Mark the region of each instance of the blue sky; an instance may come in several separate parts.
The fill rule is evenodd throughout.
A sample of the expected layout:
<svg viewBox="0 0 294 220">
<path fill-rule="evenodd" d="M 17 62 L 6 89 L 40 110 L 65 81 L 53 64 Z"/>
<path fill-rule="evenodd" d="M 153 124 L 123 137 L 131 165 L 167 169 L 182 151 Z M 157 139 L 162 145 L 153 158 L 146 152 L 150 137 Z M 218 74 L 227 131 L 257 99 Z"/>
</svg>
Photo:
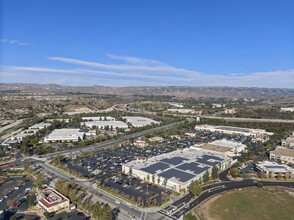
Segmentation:
<svg viewBox="0 0 294 220">
<path fill-rule="evenodd" d="M 0 38 L 1 54 L 1 82 L 14 83 L 54 83 L 64 85 L 144 86 L 163 85 L 214 86 L 246 86 L 269 87 L 294 88 L 294 0 L 288 0 L 176 0 L 61 0 L 1 0 L 1 34 Z"/>
</svg>

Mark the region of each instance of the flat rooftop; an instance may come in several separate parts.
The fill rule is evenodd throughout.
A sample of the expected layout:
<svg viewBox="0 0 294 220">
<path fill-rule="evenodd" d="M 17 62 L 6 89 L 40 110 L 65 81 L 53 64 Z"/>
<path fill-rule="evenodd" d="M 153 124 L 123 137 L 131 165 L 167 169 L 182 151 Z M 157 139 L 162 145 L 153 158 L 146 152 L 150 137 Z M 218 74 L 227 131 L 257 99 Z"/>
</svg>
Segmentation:
<svg viewBox="0 0 294 220">
<path fill-rule="evenodd" d="M 133 169 L 142 171 L 152 175 L 159 176 L 170 180 L 179 184 L 184 184 L 193 179 L 203 174 L 214 166 L 226 161 L 232 160 L 222 154 L 218 153 L 214 153 L 207 151 L 203 150 L 199 150 L 191 148 L 187 148 L 182 150 L 178 150 L 152 157 L 143 162 L 132 161 L 127 163 L 126 166 L 132 166 Z"/>
<path fill-rule="evenodd" d="M 275 154 L 277 156 L 283 156 L 294 157 L 294 150 L 280 147 L 277 147 L 276 149 L 270 152 L 271 153 Z"/>
<path fill-rule="evenodd" d="M 224 147 L 233 149 L 238 148 L 238 149 L 241 148 L 246 148 L 247 146 L 239 142 L 235 141 L 228 140 L 224 139 L 220 140 L 213 141 L 211 144 L 212 144 L 212 145 Z"/>
<path fill-rule="evenodd" d="M 65 128 L 61 129 L 56 129 L 50 133 L 47 137 L 48 141 L 50 139 L 68 139 L 74 138 L 81 137 L 84 135 L 84 132 L 81 132 L 80 129 L 72 129 Z"/>
<path fill-rule="evenodd" d="M 44 195 L 44 197 L 40 200 L 38 201 L 41 203 L 46 207 L 48 208 L 61 204 L 61 203 L 69 201 L 67 198 L 55 190 L 51 188 L 48 188 L 43 191 Z"/>
<path fill-rule="evenodd" d="M 293 172 L 294 170 L 290 167 L 284 164 L 279 164 L 275 162 L 269 161 L 263 161 L 258 163 L 257 162 L 257 167 L 259 167 L 265 170 L 276 172 Z"/>
<path fill-rule="evenodd" d="M 195 126 L 195 128 L 210 129 L 218 130 L 223 131 L 230 131 L 244 133 L 265 133 L 266 131 L 262 129 L 257 129 L 245 128 L 229 126 L 225 126 L 209 125 L 205 124 L 203 125 L 199 125 Z"/>
<path fill-rule="evenodd" d="M 232 150 L 232 148 L 219 146 L 210 144 L 206 144 L 206 143 L 204 144 L 199 144 L 193 145 L 196 147 L 201 149 L 215 151 L 223 153 L 227 152 Z"/>
<path fill-rule="evenodd" d="M 111 127 L 111 126 L 115 128 L 116 127 L 124 128 L 128 128 L 128 125 L 125 123 L 121 121 L 90 121 L 86 122 L 81 122 L 81 125 L 84 125 L 88 127 L 94 127 L 92 126 L 103 127 L 107 126 Z"/>
<path fill-rule="evenodd" d="M 37 129 L 43 127 L 47 127 L 51 125 L 50 123 L 40 122 L 42 123 L 38 123 L 31 126 L 30 129 Z"/>
<path fill-rule="evenodd" d="M 82 117 L 82 120 L 85 121 L 113 121 L 117 120 L 113 117 L 109 116 L 103 116 L 99 117 Z"/>
<path fill-rule="evenodd" d="M 144 117 L 130 116 L 125 116 L 127 117 L 122 117 L 127 120 L 127 122 L 131 123 L 133 125 L 131 126 L 138 127 L 145 126 L 153 124 L 159 124 L 159 122 L 149 118 Z"/>
</svg>

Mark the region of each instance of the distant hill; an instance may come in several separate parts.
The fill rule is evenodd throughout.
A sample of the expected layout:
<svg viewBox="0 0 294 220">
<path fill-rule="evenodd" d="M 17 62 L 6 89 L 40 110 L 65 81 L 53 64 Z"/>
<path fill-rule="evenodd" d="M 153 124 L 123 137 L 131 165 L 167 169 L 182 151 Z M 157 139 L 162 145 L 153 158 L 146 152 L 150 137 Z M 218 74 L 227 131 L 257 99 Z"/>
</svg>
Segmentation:
<svg viewBox="0 0 294 220">
<path fill-rule="evenodd" d="M 183 86 L 155 86 L 147 87 L 149 86 L 135 87 L 116 87 L 94 86 L 63 86 L 52 84 L 47 84 L 43 85 L 39 84 L 22 84 L 13 83 L 9 84 L 0 84 L 0 92 L 27 92 L 64 94 L 73 93 L 103 94 L 126 95 L 166 95 L 182 97 L 229 97 L 233 98 L 250 97 L 257 98 L 294 96 L 294 89 L 268 88 L 244 87 L 218 87 L 210 86 L 212 87 L 204 86 L 197 87 Z"/>
</svg>

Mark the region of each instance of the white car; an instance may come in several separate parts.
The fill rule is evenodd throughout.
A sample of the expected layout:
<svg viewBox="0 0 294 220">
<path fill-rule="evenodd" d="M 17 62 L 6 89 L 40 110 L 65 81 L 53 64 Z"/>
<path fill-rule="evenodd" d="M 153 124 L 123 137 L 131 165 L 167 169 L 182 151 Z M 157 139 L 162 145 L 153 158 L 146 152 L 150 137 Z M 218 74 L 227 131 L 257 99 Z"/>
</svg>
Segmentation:
<svg viewBox="0 0 294 220">
<path fill-rule="evenodd" d="M 116 204 L 120 204 L 121 202 L 118 200 L 115 201 Z"/>
</svg>

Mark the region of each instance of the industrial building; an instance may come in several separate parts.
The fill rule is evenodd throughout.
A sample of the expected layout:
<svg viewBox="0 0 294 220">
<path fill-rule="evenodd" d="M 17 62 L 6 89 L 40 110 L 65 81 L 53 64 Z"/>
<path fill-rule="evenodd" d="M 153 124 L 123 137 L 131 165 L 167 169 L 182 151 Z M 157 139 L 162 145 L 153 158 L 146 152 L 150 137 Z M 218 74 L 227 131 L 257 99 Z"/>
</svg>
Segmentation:
<svg viewBox="0 0 294 220">
<path fill-rule="evenodd" d="M 81 122 L 81 126 L 84 126 L 90 128 L 105 129 L 106 127 L 114 129 L 119 128 L 127 129 L 128 127 L 129 126 L 125 123 L 121 121 L 90 121 L 86 122 Z"/>
<path fill-rule="evenodd" d="M 284 164 L 279 164 L 275 162 L 267 161 L 261 161 L 263 162 L 259 162 L 256 164 L 256 168 L 261 172 L 263 172 L 263 175 L 264 173 L 266 177 L 271 178 L 284 177 L 288 179 L 290 178 L 294 178 L 294 169 Z"/>
<path fill-rule="evenodd" d="M 203 125 L 199 125 L 195 126 L 195 130 L 204 131 L 216 132 L 228 134 L 233 135 L 239 135 L 248 136 L 253 138 L 257 141 L 263 141 L 261 142 L 268 140 L 268 136 L 270 136 L 274 134 L 270 132 L 266 132 L 266 130 L 262 129 L 254 129 L 237 127 L 227 126 L 221 126 L 209 125 L 205 124 Z"/>
<path fill-rule="evenodd" d="M 168 112 L 178 113 L 185 114 L 202 114 L 202 111 L 196 111 L 192 109 L 167 109 Z"/>
<path fill-rule="evenodd" d="M 82 120 L 85 121 L 113 121 L 117 120 L 113 117 L 107 116 L 103 116 L 99 117 L 82 117 Z"/>
<path fill-rule="evenodd" d="M 217 140 L 212 142 L 206 143 L 197 143 L 190 148 L 195 148 L 201 150 L 205 150 L 214 152 L 218 152 L 227 155 L 225 156 L 233 157 L 240 156 L 240 153 L 244 151 L 246 151 L 245 150 L 247 146 L 241 143 L 234 141 L 224 139 L 220 140 Z"/>
<path fill-rule="evenodd" d="M 282 107 L 281 110 L 281 112 L 294 112 L 294 107 Z"/>
<path fill-rule="evenodd" d="M 43 129 L 51 125 L 50 123 L 40 122 L 42 123 L 38 123 L 34 125 L 29 127 L 29 129 L 39 129 L 37 130 Z"/>
<path fill-rule="evenodd" d="M 38 205 L 46 211 L 50 213 L 53 212 L 59 211 L 61 209 L 68 208 L 69 206 L 69 199 L 62 195 L 62 194 L 51 188 L 47 188 L 41 192 L 38 196 Z"/>
<path fill-rule="evenodd" d="M 65 128 L 61 129 L 56 129 L 50 133 L 46 138 L 45 136 L 44 142 L 66 142 L 75 141 L 79 141 L 84 139 L 84 132 L 81 132 L 80 129 L 74 129 Z"/>
<path fill-rule="evenodd" d="M 15 135 L 14 135 L 9 139 L 13 140 L 22 141 L 23 139 L 23 138 L 34 135 L 33 131 L 32 133 L 21 133 L 23 132 L 19 133 Z"/>
<path fill-rule="evenodd" d="M 182 108 L 185 106 L 183 104 L 179 103 L 175 103 L 169 102 L 168 104 L 172 105 L 174 107 L 178 108 Z"/>
<path fill-rule="evenodd" d="M 122 117 L 128 122 L 126 123 L 130 123 L 133 127 L 143 127 L 149 125 L 155 124 L 159 124 L 159 122 L 149 118 L 144 117 L 130 116 L 125 116 L 127 117 Z"/>
<path fill-rule="evenodd" d="M 178 150 L 163 154 L 146 159 L 142 160 L 135 160 L 122 165 L 122 171 L 127 174 L 129 174 L 130 166 L 132 170 L 132 175 L 143 180 L 150 182 L 154 179 L 157 180 L 152 183 L 162 185 L 166 182 L 166 187 L 170 189 L 178 192 L 187 191 L 191 181 L 197 180 L 201 178 L 207 171 L 211 172 L 213 166 L 218 166 L 220 170 L 222 170 L 230 166 L 232 162 L 232 159 L 222 154 L 203 150 L 199 150 L 190 148 L 187 148 L 182 150 Z"/>
<path fill-rule="evenodd" d="M 294 164 L 294 150 L 282 147 L 276 147 L 276 149 L 275 150 L 270 152 L 270 159 L 273 160 L 278 161 L 282 163 L 289 163 Z"/>
</svg>

